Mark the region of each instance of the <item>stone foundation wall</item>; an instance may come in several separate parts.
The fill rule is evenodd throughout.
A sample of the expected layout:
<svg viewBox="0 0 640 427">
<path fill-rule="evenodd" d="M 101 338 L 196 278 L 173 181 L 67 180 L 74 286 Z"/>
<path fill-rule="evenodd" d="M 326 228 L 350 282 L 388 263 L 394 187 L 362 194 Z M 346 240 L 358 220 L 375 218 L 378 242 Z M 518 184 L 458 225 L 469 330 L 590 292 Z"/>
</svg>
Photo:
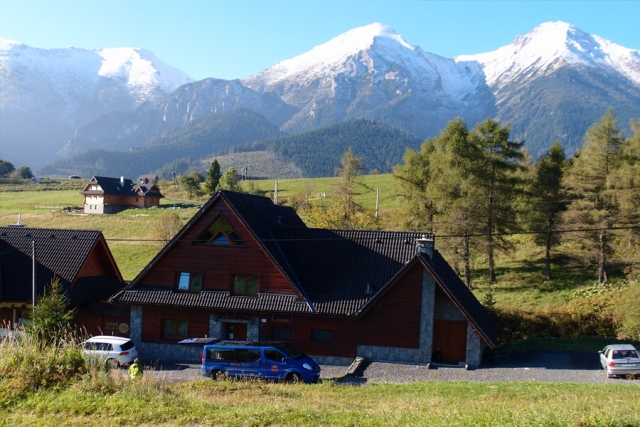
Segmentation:
<svg viewBox="0 0 640 427">
<path fill-rule="evenodd" d="M 466 359 L 466 363 L 469 367 L 476 368 L 480 366 L 481 361 L 483 353 L 485 347 L 484 343 L 478 334 L 469 322 L 467 330 L 467 344 Z"/>
</svg>

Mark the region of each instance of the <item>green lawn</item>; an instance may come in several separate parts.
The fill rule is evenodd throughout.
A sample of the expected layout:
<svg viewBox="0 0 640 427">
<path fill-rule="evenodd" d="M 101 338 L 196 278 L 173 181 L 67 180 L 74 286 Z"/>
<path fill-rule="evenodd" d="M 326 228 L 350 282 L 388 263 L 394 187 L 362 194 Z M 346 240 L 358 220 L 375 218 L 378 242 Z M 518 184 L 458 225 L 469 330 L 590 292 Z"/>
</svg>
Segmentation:
<svg viewBox="0 0 640 427">
<path fill-rule="evenodd" d="M 146 379 L 139 381 L 128 381 L 111 388 L 92 383 L 79 383 L 60 391 L 40 391 L 14 402 L 4 402 L 0 417 L 0 425 L 59 426 L 202 426 L 207 425 L 226 426 L 462 426 L 640 426 L 640 388 L 634 384 L 612 385 L 529 383 L 506 383 L 426 382 L 407 384 L 372 384 L 364 386 L 335 385 L 330 382 L 316 385 L 295 386 L 254 382 L 214 382 L 207 379 L 178 384 L 157 383 Z"/>
</svg>

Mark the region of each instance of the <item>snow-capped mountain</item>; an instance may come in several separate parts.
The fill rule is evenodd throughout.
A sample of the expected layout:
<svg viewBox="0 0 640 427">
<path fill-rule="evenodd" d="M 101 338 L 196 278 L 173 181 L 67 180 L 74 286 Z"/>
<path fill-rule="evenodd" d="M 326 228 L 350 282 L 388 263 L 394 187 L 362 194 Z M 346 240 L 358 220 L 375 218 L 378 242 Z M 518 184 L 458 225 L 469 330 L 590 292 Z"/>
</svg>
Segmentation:
<svg viewBox="0 0 640 427">
<path fill-rule="evenodd" d="M 630 118 L 640 118 L 640 51 L 629 49 L 561 22 L 543 23 L 497 51 L 448 59 L 426 52 L 406 41 L 390 27 L 377 23 L 351 30 L 301 55 L 281 62 L 259 73 L 241 80 L 207 79 L 193 83 L 182 73 L 165 65 L 144 50 L 122 49 L 88 51 L 77 49 L 37 50 L 12 42 L 5 42 L 0 50 L 0 76 L 2 80 L 2 121 L 23 132 L 10 135 L 3 128 L 0 143 L 22 138 L 38 126 L 50 134 L 69 136 L 62 154 L 72 155 L 92 147 L 127 150 L 160 135 L 169 128 L 184 125 L 203 116 L 240 108 L 249 108 L 261 114 L 283 131 L 295 133 L 358 118 L 375 119 L 423 138 L 436 135 L 455 117 L 462 117 L 470 128 L 488 116 L 510 125 L 514 141 L 524 139 L 529 152 L 538 157 L 557 139 L 572 155 L 587 128 L 609 108 L 613 108 L 624 128 Z M 35 122 L 27 110 L 41 111 L 45 108 L 49 115 L 39 114 Z M 5 150 L 0 147 L 0 157 L 5 157 Z M 72 138 L 70 130 L 76 127 Z"/>
<path fill-rule="evenodd" d="M 595 35 L 588 34 L 567 23 L 561 22 L 548 22 L 540 25 L 524 36 L 519 36 L 510 44 L 492 52 L 480 54 L 459 56 L 455 58 L 456 63 L 473 62 L 481 64 L 488 84 L 496 92 L 513 82 L 549 75 L 561 68 L 568 66 L 598 69 L 603 72 L 618 72 L 640 87 L 640 51 L 626 48 Z"/>
<path fill-rule="evenodd" d="M 281 62 L 266 70 L 241 81 L 244 85 L 259 92 L 274 92 L 286 102 L 301 110 L 283 126 L 284 130 L 297 132 L 308 130 L 340 121 L 364 117 L 378 119 L 392 115 L 398 119 L 394 125 L 422 136 L 435 133 L 452 117 L 460 115 L 473 122 L 481 118 L 476 112 L 480 109 L 484 112 L 491 109 L 491 96 L 485 85 L 478 66 L 458 66 L 455 61 L 425 52 L 417 46 L 410 45 L 390 27 L 377 23 L 349 31 L 297 57 Z"/>
<path fill-rule="evenodd" d="M 1 116 L 0 155 L 19 164 L 28 164 L 34 167 L 51 160 L 51 156 L 72 136 L 75 128 L 106 113 L 121 110 L 129 110 L 145 102 L 158 103 L 182 85 L 194 81 L 188 75 L 166 64 L 144 49 L 120 48 L 87 50 L 74 48 L 56 49 L 37 49 L 12 40 L 0 39 L 0 110 Z"/>
<path fill-rule="evenodd" d="M 510 44 L 488 53 L 455 57 L 456 64 L 479 64 L 490 88 L 496 99 L 497 114 L 495 118 L 502 122 L 511 124 L 512 136 L 526 141 L 526 146 L 533 155 L 539 156 L 556 140 L 560 141 L 571 155 L 580 146 L 582 137 L 588 126 L 601 117 L 608 108 L 613 108 L 624 128 L 630 119 L 640 117 L 640 50 L 628 49 L 596 35 L 588 34 L 567 23 L 561 22 L 548 22 L 540 25 L 524 36 L 519 36 Z"/>
</svg>

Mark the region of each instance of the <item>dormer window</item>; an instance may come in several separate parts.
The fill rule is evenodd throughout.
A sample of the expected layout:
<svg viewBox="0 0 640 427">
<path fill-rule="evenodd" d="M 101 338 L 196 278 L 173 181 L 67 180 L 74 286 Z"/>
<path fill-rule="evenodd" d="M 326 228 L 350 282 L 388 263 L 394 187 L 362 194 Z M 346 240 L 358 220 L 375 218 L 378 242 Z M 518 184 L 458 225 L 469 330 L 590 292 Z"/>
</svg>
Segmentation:
<svg viewBox="0 0 640 427">
<path fill-rule="evenodd" d="M 243 241 L 233 229 L 227 220 L 223 216 L 219 216 L 195 241 L 196 244 L 225 245 L 244 245 Z"/>
</svg>

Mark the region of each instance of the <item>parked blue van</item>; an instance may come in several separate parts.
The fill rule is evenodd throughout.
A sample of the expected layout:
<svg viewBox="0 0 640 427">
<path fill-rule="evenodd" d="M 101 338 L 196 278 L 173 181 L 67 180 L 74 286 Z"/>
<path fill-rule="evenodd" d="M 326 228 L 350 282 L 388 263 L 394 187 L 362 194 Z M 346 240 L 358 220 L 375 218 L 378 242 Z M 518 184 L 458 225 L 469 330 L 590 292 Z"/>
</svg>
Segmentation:
<svg viewBox="0 0 640 427">
<path fill-rule="evenodd" d="M 288 343 L 272 342 L 253 342 L 221 341 L 220 343 L 203 346 L 201 374 L 216 380 L 222 380 L 227 378 L 238 379 L 244 379 L 249 378 L 278 381 L 286 381 L 292 383 L 312 383 L 318 381 L 320 374 L 320 367 L 314 359 L 304 354 Z"/>
</svg>

